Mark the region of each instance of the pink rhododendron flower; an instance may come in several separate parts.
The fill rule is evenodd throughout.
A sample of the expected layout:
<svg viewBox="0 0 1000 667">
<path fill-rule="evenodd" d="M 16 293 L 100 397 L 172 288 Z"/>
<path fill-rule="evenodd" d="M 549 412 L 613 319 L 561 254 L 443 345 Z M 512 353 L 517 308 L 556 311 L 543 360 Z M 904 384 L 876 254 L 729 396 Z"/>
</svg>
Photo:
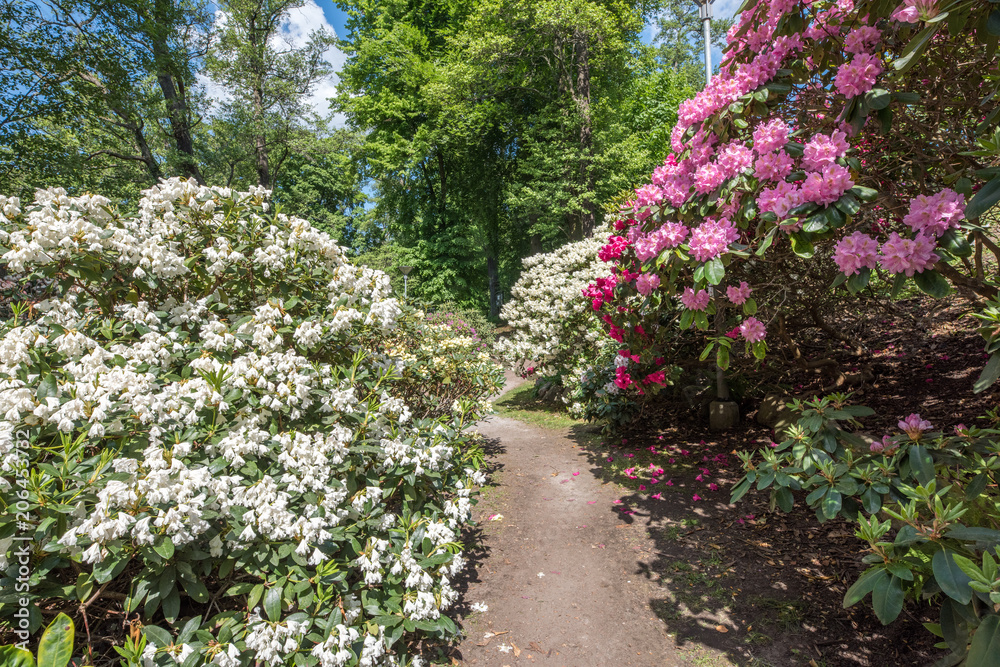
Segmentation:
<svg viewBox="0 0 1000 667">
<path fill-rule="evenodd" d="M 705 290 L 700 290 L 696 292 L 691 288 L 686 288 L 680 297 L 681 302 L 688 310 L 698 311 L 702 311 L 706 309 L 710 301 L 710 294 Z"/>
<path fill-rule="evenodd" d="M 779 118 L 775 118 L 759 126 L 753 133 L 754 149 L 759 155 L 775 152 L 784 147 L 788 140 L 788 127 L 784 120 Z"/>
<path fill-rule="evenodd" d="M 653 499 L 662 500 L 662 494 L 660 493 L 654 493 L 656 494 L 652 494 L 651 497 Z"/>
<path fill-rule="evenodd" d="M 727 286 L 726 292 L 727 294 L 727 298 L 735 305 L 743 305 L 749 297 L 752 291 L 752 290 L 746 281 L 742 281 L 739 287 L 731 286 Z"/>
<path fill-rule="evenodd" d="M 850 173 L 847 169 L 836 164 L 827 164 L 822 169 L 821 173 L 810 173 L 802 185 L 801 196 L 803 202 L 814 202 L 825 206 L 837 201 L 847 190 L 854 186 Z"/>
<path fill-rule="evenodd" d="M 720 152 L 716 162 L 727 178 L 738 174 L 749 169 L 753 163 L 753 153 L 751 149 L 735 141 L 728 143 Z"/>
<path fill-rule="evenodd" d="M 662 250 L 675 247 L 681 244 L 689 233 L 689 228 L 681 223 L 668 222 L 648 235 L 637 240 L 635 244 L 635 253 L 640 262 L 644 262 L 659 255 Z"/>
<path fill-rule="evenodd" d="M 924 431 L 931 430 L 933 427 L 930 422 L 921 418 L 919 414 L 915 413 L 911 413 L 908 417 L 898 422 L 898 427 L 905 432 L 910 439 L 915 441 L 920 439 Z"/>
<path fill-rule="evenodd" d="M 699 501 L 702 499 L 699 495 L 695 494 L 694 494 L 692 498 L 693 501 Z"/>
<path fill-rule="evenodd" d="M 940 11 L 937 5 L 937 0 L 906 0 L 892 13 L 891 18 L 897 21 L 905 23 L 915 23 L 919 21 L 927 21 L 937 16 Z"/>
<path fill-rule="evenodd" d="M 938 238 L 948 230 L 958 226 L 960 222 L 965 216 L 965 201 L 964 196 L 950 189 L 946 188 L 931 196 L 920 195 L 910 200 L 910 209 L 902 221 L 908 225 L 916 232 L 923 232 Z"/>
<path fill-rule="evenodd" d="M 873 87 L 877 76 L 882 72 L 881 63 L 877 56 L 867 53 L 858 53 L 850 61 L 840 66 L 834 81 L 834 85 L 837 91 L 848 97 L 852 97 L 865 93 Z"/>
<path fill-rule="evenodd" d="M 748 317 L 740 326 L 740 332 L 744 339 L 752 343 L 760 341 L 764 339 L 766 335 L 766 330 L 765 325 L 754 317 Z"/>
<path fill-rule="evenodd" d="M 639 276 L 639 277 L 636 281 L 636 286 L 639 293 L 643 295 L 648 295 L 660 285 L 660 277 L 656 274 L 646 273 Z"/>
<path fill-rule="evenodd" d="M 694 176 L 694 181 L 695 191 L 699 194 L 705 194 L 709 193 L 722 184 L 726 177 L 724 170 L 714 163 L 707 163 L 698 168 Z"/>
<path fill-rule="evenodd" d="M 628 245 L 627 240 L 620 236 L 609 236 L 609 243 L 601 248 L 598 253 L 599 259 L 604 262 L 611 262 L 618 258 Z"/>
<path fill-rule="evenodd" d="M 696 259 L 703 262 L 712 259 L 725 251 L 730 243 L 739 239 L 739 233 L 729 220 L 723 218 L 717 221 L 706 220 L 693 231 L 689 243 L 690 254 Z"/>
<path fill-rule="evenodd" d="M 891 273 L 904 273 L 909 277 L 932 267 L 940 259 L 933 251 L 935 244 L 933 240 L 922 234 L 918 234 L 913 240 L 901 238 L 897 233 L 893 232 L 888 240 L 882 245 L 880 262 L 885 269 Z"/>
<path fill-rule="evenodd" d="M 870 51 L 872 47 L 881 38 L 881 31 L 874 27 L 870 26 L 861 26 L 849 32 L 844 39 L 844 51 L 848 53 L 856 54 Z"/>
<path fill-rule="evenodd" d="M 718 484 L 714 483 L 710 483 L 708 486 L 710 490 L 715 491 L 719 489 L 719 488 Z"/>
<path fill-rule="evenodd" d="M 619 367 L 616 371 L 616 376 L 614 382 L 617 387 L 623 390 L 628 388 L 632 382 L 630 375 L 626 370 L 625 367 Z"/>
<path fill-rule="evenodd" d="M 643 384 L 658 384 L 662 385 L 666 384 L 665 371 L 661 370 L 649 374 L 643 380 Z"/>
<path fill-rule="evenodd" d="M 841 239 L 836 245 L 834 255 L 834 261 L 843 273 L 848 276 L 860 272 L 861 267 L 875 268 L 878 260 L 878 243 L 870 237 L 860 232 L 856 232 Z"/>
<path fill-rule="evenodd" d="M 802 161 L 802 165 L 808 170 L 820 171 L 824 166 L 835 163 L 836 159 L 844 156 L 849 147 L 845 133 L 840 131 L 833 131 L 830 135 L 816 134 L 805 146 Z"/>
<path fill-rule="evenodd" d="M 773 212 L 780 221 L 787 219 L 791 210 L 803 203 L 802 191 L 796 184 L 781 181 L 772 188 L 761 190 L 757 200 L 758 209 L 762 212 Z"/>
<path fill-rule="evenodd" d="M 765 153 L 758 158 L 755 164 L 755 171 L 754 175 L 760 180 L 781 181 L 792 171 L 794 164 L 794 160 L 788 154 L 783 151 L 776 151 L 778 152 Z"/>
<path fill-rule="evenodd" d="M 663 197 L 662 191 L 655 185 L 651 184 L 647 184 L 636 189 L 636 206 L 641 209 L 660 203 Z"/>
</svg>

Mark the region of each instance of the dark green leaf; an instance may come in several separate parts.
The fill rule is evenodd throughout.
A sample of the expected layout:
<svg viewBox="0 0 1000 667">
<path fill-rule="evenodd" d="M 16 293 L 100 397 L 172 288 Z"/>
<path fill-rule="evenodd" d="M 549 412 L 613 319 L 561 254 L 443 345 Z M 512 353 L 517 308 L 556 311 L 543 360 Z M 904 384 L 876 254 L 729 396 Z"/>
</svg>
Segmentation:
<svg viewBox="0 0 1000 667">
<path fill-rule="evenodd" d="M 980 376 L 973 385 L 973 389 L 974 393 L 980 393 L 994 384 L 1000 376 L 1000 354 L 994 352 L 990 357 Z"/>
<path fill-rule="evenodd" d="M 939 240 L 939 244 L 957 257 L 969 257 L 974 253 L 971 245 L 965 236 L 953 229 L 949 229 Z"/>
<path fill-rule="evenodd" d="M 891 95 L 886 89 L 876 88 L 869 91 L 865 94 L 866 101 L 869 107 L 874 110 L 879 110 L 888 106 L 891 100 Z"/>
<path fill-rule="evenodd" d="M 39 385 L 36 393 L 37 397 L 40 401 L 49 397 L 54 397 L 58 395 L 58 383 L 56 377 L 51 373 L 47 373 L 42 380 Z"/>
<path fill-rule="evenodd" d="M 1000 667 L 1000 616 L 993 614 L 989 614 L 982 620 L 973 637 L 966 664 L 972 667 Z"/>
<path fill-rule="evenodd" d="M 845 608 L 852 606 L 864 598 L 868 593 L 872 592 L 878 583 L 889 576 L 883 566 L 878 566 L 863 573 L 855 583 L 850 586 L 845 595 L 843 606 Z"/>
<path fill-rule="evenodd" d="M 704 264 L 705 270 L 704 272 L 706 281 L 713 285 L 719 285 L 725 276 L 725 268 L 721 260 L 717 257 Z"/>
<path fill-rule="evenodd" d="M 935 553 L 932 562 L 932 567 L 935 578 L 944 593 L 961 604 L 968 604 L 972 598 L 972 590 L 969 586 L 970 579 L 959 567 L 952 558 L 952 552 L 945 548 Z"/>
<path fill-rule="evenodd" d="M 797 233 L 789 234 L 793 252 L 797 255 L 804 258 L 810 258 L 815 254 L 815 249 L 811 241 Z"/>
<path fill-rule="evenodd" d="M 940 624 L 943 637 L 950 648 L 954 651 L 966 652 L 968 644 L 968 624 L 955 610 L 956 603 L 949 598 L 945 598 L 942 603 L 940 613 Z"/>
<path fill-rule="evenodd" d="M 941 298 L 948 295 L 951 290 L 950 286 L 946 279 L 933 269 L 928 269 L 918 273 L 914 274 L 913 279 L 920 290 L 936 298 Z"/>
<path fill-rule="evenodd" d="M 272 622 L 277 622 L 280 618 L 281 613 L 282 587 L 274 584 L 267 592 L 264 597 L 264 610 L 268 618 Z"/>
<path fill-rule="evenodd" d="M 989 181 L 981 188 L 967 205 L 965 213 L 966 219 L 972 220 L 978 218 L 992 208 L 1000 199 L 1000 177 L 996 177 Z"/>
<path fill-rule="evenodd" d="M 878 191 L 871 188 L 860 186 L 854 186 L 848 191 L 863 202 L 870 202 L 875 200 L 878 195 Z"/>
<path fill-rule="evenodd" d="M 0 664 L 4 667 L 35 667 L 35 662 L 34 657 L 30 651 L 11 644 L 11 645 L 0 646 Z"/>
<path fill-rule="evenodd" d="M 986 27 L 987 32 L 995 36 L 1000 36 L 1000 10 L 993 10 L 987 18 Z"/>
<path fill-rule="evenodd" d="M 872 600 L 874 611 L 881 622 L 886 625 L 894 621 L 902 610 L 904 598 L 900 577 L 894 576 L 880 579 L 872 591 Z"/>
<path fill-rule="evenodd" d="M 914 473 L 914 475 L 920 484 L 925 486 L 935 478 L 935 471 L 932 457 L 924 446 L 919 444 L 910 448 L 909 457 L 910 466 Z"/>
<path fill-rule="evenodd" d="M 859 271 L 851 275 L 847 280 L 847 288 L 852 294 L 856 294 L 867 286 L 870 280 L 871 270 L 869 267 L 861 267 Z"/>
<path fill-rule="evenodd" d="M 786 513 L 791 512 L 794 504 L 794 499 L 791 490 L 787 487 L 781 486 L 774 491 L 774 496 L 778 507 Z"/>
<path fill-rule="evenodd" d="M 1000 531 L 983 527 L 977 527 L 957 526 L 947 531 L 946 536 L 953 539 L 970 542 L 984 543 L 987 547 L 1000 544 Z"/>
</svg>

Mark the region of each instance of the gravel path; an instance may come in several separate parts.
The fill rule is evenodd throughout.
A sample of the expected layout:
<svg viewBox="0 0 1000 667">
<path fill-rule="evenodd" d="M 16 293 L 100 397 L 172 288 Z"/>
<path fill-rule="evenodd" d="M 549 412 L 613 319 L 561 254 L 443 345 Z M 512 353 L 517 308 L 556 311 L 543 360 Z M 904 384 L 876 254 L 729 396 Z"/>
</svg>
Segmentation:
<svg viewBox="0 0 1000 667">
<path fill-rule="evenodd" d="M 592 472 L 586 457 L 565 431 L 542 429 L 511 419 L 493 416 L 477 427 L 493 444 L 496 487 L 489 489 L 476 509 L 483 526 L 485 557 L 478 562 L 464 599 L 469 603 L 484 602 L 489 611 L 470 615 L 463 622 L 467 637 L 454 656 L 458 664 L 501 667 L 528 664 L 561 665 L 566 667 L 676 665 L 683 663 L 649 606 L 649 596 L 634 553 L 645 540 L 642 530 L 622 521 L 614 510 L 615 486 L 602 483 Z M 501 520 L 488 520 L 494 513 L 503 515 Z"/>
</svg>

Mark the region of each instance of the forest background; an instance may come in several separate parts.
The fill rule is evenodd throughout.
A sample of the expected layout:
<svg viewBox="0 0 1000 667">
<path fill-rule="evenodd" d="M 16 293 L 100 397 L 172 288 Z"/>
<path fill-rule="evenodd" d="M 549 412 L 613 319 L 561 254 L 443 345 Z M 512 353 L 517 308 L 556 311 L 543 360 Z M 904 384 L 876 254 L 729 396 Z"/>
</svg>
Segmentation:
<svg viewBox="0 0 1000 667">
<path fill-rule="evenodd" d="M 312 0 L 0 0 L 0 81 L 0 192 L 30 201 L 36 188 L 61 186 L 72 195 L 92 192 L 137 205 L 140 192 L 164 177 L 183 176 L 240 190 L 259 185 L 271 189 L 283 212 L 304 217 L 333 235 L 359 262 L 385 270 L 401 284 L 400 265 L 413 266 L 407 290 L 417 300 L 479 311 L 494 319 L 521 270 L 521 258 L 588 236 L 602 225 L 602 207 L 643 180 L 665 156 L 678 105 L 705 84 L 698 5 L 677 0 L 367 0 L 319 5 Z M 712 28 L 716 63 L 736 3 L 719 2 Z"/>
</svg>

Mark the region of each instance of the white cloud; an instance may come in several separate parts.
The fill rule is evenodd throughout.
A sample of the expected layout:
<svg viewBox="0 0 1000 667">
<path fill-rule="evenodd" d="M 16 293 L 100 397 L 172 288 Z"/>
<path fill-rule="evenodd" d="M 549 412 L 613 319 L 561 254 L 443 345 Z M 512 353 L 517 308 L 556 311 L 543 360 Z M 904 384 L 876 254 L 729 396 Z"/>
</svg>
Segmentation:
<svg viewBox="0 0 1000 667">
<path fill-rule="evenodd" d="M 302 6 L 290 11 L 286 21 L 272 40 L 272 46 L 277 49 L 302 48 L 307 44 L 311 33 L 318 29 L 324 29 L 331 34 L 336 34 L 335 29 L 327 20 L 322 10 L 314 0 L 309 0 Z M 346 62 L 346 54 L 336 47 L 332 45 L 324 54 L 324 58 L 332 67 L 335 72 L 316 83 L 307 101 L 315 113 L 323 117 L 332 118 L 334 125 L 341 127 L 346 123 L 341 113 L 335 115 L 330 111 L 328 98 L 335 96 L 339 78 L 338 74 Z M 199 74 L 198 81 L 213 102 L 226 102 L 232 97 L 226 89 L 203 74 Z M 216 28 L 225 25 L 227 16 L 220 10 L 215 13 Z"/>
</svg>

